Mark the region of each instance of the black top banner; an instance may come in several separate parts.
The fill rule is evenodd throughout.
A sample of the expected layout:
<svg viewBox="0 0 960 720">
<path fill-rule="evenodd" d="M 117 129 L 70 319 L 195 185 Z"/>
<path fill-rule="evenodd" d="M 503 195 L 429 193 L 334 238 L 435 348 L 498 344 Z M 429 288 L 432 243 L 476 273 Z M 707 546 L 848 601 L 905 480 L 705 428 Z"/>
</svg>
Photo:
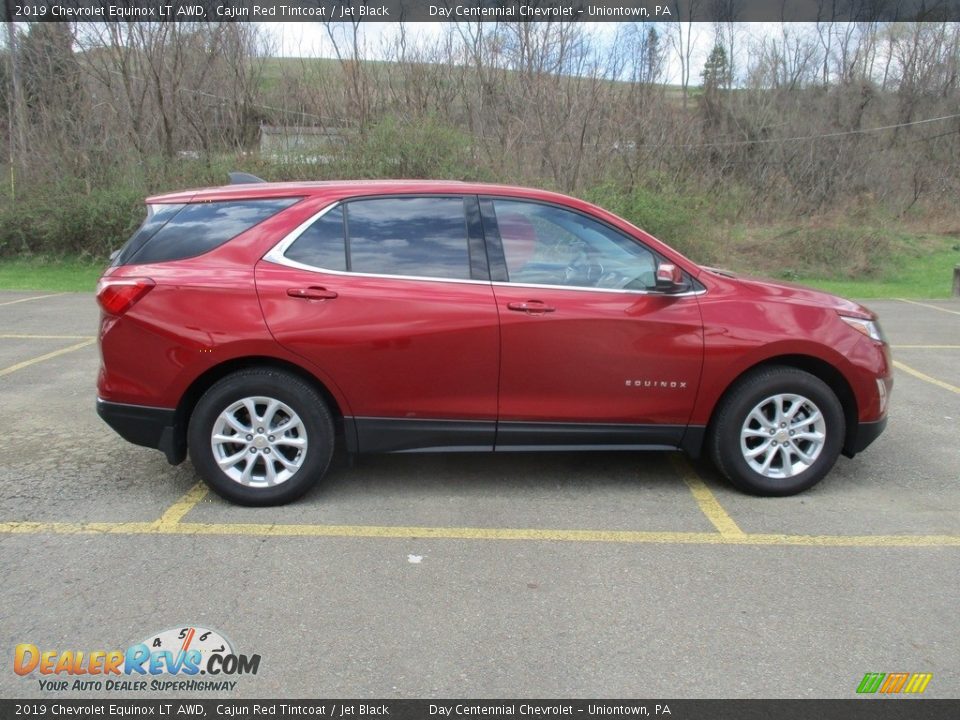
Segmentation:
<svg viewBox="0 0 960 720">
<path fill-rule="evenodd" d="M 960 0 L 198 0 L 3 0 L 2 20 L 29 21 L 119 22 L 134 20 L 160 22 L 173 21 L 336 22 L 433 21 L 439 22 L 512 21 L 535 22 L 568 21 L 613 22 L 728 22 L 770 21 L 775 22 L 855 22 L 908 21 L 941 22 L 960 20 Z"/>
<path fill-rule="evenodd" d="M 315 700 L 266 699 L 258 700 L 176 700 L 57 700 L 47 698 L 30 700 L 0 700 L 0 716 L 6 720 L 21 718 L 43 720 L 64 718 L 135 717 L 253 718 L 331 720 L 369 720 L 386 717 L 395 720 L 534 719 L 539 720 L 635 718 L 652 718 L 676 720 L 854 720 L 955 720 L 960 714 L 960 700 L 884 699 L 814 700 L 642 700 L 635 699 L 569 700 Z"/>
</svg>

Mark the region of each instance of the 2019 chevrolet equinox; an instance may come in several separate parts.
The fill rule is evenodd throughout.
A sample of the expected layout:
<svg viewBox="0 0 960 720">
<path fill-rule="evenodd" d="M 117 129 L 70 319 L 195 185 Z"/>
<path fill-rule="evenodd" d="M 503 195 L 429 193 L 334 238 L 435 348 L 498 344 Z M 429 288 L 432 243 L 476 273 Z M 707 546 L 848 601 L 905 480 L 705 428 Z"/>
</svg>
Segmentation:
<svg viewBox="0 0 960 720">
<path fill-rule="evenodd" d="M 536 189 L 446 181 L 283 182 L 249 182 L 148 198 L 148 217 L 104 273 L 96 292 L 101 312 L 97 412 L 115 431 L 133 443 L 162 450 L 172 464 L 189 457 L 210 488 L 234 502 L 252 505 L 284 504 L 300 496 L 326 473 L 336 442 L 350 452 L 682 449 L 695 457 L 705 451 L 734 486 L 757 495 L 789 495 L 808 489 L 825 476 L 841 452 L 852 458 L 883 432 L 892 382 L 890 354 L 875 315 L 861 305 L 811 289 L 747 278 L 700 266 L 625 220 L 578 199 Z"/>
</svg>

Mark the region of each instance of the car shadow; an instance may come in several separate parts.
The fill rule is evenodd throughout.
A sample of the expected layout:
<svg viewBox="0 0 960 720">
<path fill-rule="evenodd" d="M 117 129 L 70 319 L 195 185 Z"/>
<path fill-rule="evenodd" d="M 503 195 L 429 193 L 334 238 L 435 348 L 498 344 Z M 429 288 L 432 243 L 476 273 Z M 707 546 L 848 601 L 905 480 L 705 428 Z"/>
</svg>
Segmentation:
<svg viewBox="0 0 960 720">
<path fill-rule="evenodd" d="M 334 498 L 345 499 L 354 496 L 425 495 L 448 496 L 452 493 L 464 496 L 496 494 L 501 497 L 513 495 L 525 497 L 542 492 L 551 494 L 614 493 L 621 491 L 635 492 L 639 489 L 685 488 L 667 452 L 601 452 L 457 453 L 402 454 L 363 456 L 350 463 L 344 454 L 336 455 L 327 476 L 308 494 L 306 500 L 328 501 Z"/>
</svg>

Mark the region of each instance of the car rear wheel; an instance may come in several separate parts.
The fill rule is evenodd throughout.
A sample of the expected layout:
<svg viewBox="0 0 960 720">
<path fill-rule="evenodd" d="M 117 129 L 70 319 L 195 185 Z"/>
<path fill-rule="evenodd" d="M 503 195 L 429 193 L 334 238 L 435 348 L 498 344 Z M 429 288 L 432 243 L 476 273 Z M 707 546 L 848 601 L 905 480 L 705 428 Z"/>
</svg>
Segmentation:
<svg viewBox="0 0 960 720">
<path fill-rule="evenodd" d="M 842 406 L 830 387 L 817 377 L 796 368 L 776 366 L 757 370 L 738 381 L 725 396 L 716 414 L 709 438 L 709 450 L 718 469 L 739 489 L 756 495 L 785 496 L 802 492 L 819 482 L 835 464 L 844 441 L 845 421 Z"/>
<path fill-rule="evenodd" d="M 218 494 L 235 503 L 255 506 L 283 504 L 299 498 L 325 474 L 332 456 L 334 443 L 334 424 L 328 408 L 316 390 L 295 375 L 274 369 L 264 368 L 240 371 L 218 381 L 201 397 L 191 417 L 188 430 L 188 443 L 191 460 L 204 481 Z"/>
</svg>

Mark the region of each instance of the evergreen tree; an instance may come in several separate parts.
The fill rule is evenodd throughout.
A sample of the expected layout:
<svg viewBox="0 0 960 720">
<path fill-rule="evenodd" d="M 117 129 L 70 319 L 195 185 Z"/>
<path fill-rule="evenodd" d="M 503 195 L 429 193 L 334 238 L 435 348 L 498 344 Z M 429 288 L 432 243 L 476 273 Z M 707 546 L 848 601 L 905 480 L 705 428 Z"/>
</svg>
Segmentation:
<svg viewBox="0 0 960 720">
<path fill-rule="evenodd" d="M 703 80 L 702 84 L 705 94 L 712 95 L 718 90 L 726 87 L 728 74 L 728 62 L 726 50 L 721 44 L 715 44 L 707 59 L 701 74 Z"/>
</svg>

